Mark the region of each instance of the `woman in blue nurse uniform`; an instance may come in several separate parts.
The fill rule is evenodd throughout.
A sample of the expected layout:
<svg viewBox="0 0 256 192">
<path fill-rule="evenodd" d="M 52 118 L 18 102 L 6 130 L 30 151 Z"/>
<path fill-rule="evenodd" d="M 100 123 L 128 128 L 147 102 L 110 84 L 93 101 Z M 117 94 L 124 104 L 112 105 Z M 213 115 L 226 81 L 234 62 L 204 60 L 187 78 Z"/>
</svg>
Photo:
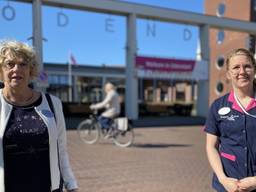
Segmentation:
<svg viewBox="0 0 256 192">
<path fill-rule="evenodd" d="M 213 188 L 219 192 L 247 192 L 256 191 L 256 108 L 254 80 L 256 67 L 255 59 L 251 53 L 245 49 L 242 48 L 233 50 L 226 58 L 227 77 L 233 86 L 231 92 L 215 100 L 211 106 L 205 127 L 206 137 L 206 149 L 209 162 L 214 172 L 213 181 Z"/>
</svg>

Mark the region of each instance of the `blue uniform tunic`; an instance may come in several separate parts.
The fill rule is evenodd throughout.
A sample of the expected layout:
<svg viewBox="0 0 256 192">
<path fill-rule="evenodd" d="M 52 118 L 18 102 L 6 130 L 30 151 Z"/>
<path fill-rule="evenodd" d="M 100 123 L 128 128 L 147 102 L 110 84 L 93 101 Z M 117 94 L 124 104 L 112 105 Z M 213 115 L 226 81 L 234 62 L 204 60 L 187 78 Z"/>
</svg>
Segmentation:
<svg viewBox="0 0 256 192">
<path fill-rule="evenodd" d="M 256 118 L 250 116 L 245 114 L 234 99 L 234 94 L 235 93 L 231 92 L 223 96 L 214 101 L 214 102 L 211 106 L 206 123 L 205 128 L 205 132 L 215 135 L 219 138 L 219 152 L 221 160 L 225 174 L 229 177 L 240 179 L 251 176 L 256 176 Z M 219 192 L 224 192 L 226 191 L 222 185 L 218 180 L 214 173 L 213 180 L 213 187 Z M 253 98 L 248 106 L 247 105 L 246 111 L 252 115 L 256 115 L 256 102 Z"/>
</svg>

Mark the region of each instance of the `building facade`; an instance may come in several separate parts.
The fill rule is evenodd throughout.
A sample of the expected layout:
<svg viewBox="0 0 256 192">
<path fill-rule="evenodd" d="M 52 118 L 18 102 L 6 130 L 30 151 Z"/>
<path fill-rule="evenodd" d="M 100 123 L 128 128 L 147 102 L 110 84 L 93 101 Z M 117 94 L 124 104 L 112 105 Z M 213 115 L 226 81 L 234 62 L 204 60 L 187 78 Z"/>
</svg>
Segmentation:
<svg viewBox="0 0 256 192">
<path fill-rule="evenodd" d="M 104 97 L 103 87 L 106 82 L 112 82 L 117 88 L 120 98 L 121 103 L 124 103 L 125 97 L 125 67 L 95 66 L 82 65 L 72 66 L 72 72 L 70 73 L 69 68 L 67 64 L 53 64 L 48 63 L 44 64 L 44 71 L 48 74 L 48 80 L 46 88 L 48 92 L 58 96 L 65 103 L 93 103 L 101 101 Z M 197 82 L 194 80 L 174 80 L 168 79 L 146 78 L 138 78 L 138 101 L 132 101 L 140 104 L 139 113 L 145 115 L 147 112 L 152 114 L 153 113 L 160 114 L 162 113 L 169 114 L 174 112 L 171 107 L 178 104 L 181 104 L 185 106 L 191 106 L 195 107 L 195 103 L 197 98 Z M 69 75 L 71 73 L 72 84 L 69 83 Z"/>
<path fill-rule="evenodd" d="M 225 57 L 232 49 L 237 48 L 245 48 L 250 49 L 255 54 L 255 36 L 245 33 L 223 30 L 222 29 L 210 28 L 209 35 L 210 56 L 209 73 L 209 104 L 218 97 L 223 95 L 230 91 L 231 85 L 229 81 L 227 80 L 226 75 Z M 245 0 L 241 1 L 237 0 L 205 0 L 205 14 L 210 15 L 241 20 L 248 21 L 255 21 L 255 0 Z"/>
</svg>

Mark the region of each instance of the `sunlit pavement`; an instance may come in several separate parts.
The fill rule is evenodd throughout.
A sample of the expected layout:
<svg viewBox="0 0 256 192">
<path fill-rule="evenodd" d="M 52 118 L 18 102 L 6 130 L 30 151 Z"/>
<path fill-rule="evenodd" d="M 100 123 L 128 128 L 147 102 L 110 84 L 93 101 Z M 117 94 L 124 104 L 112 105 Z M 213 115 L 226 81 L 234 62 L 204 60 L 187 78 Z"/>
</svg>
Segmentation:
<svg viewBox="0 0 256 192">
<path fill-rule="evenodd" d="M 92 145 L 84 144 L 79 138 L 75 130 L 70 130 L 67 132 L 69 153 L 72 166 L 80 187 L 80 192 L 212 192 L 211 185 L 211 177 L 212 173 L 207 160 L 205 152 L 205 136 L 201 126 L 191 126 L 187 127 L 146 128 L 139 128 L 135 129 L 135 141 L 133 146 L 128 148 L 120 148 L 111 143 L 111 141 L 102 139 L 99 143 Z"/>
</svg>

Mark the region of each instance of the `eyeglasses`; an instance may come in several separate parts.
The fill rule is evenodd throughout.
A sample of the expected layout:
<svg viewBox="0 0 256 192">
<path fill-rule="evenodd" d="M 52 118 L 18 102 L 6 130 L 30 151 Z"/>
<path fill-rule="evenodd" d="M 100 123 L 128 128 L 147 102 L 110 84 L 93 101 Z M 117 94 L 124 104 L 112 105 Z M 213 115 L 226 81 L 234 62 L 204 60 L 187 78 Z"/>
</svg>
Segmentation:
<svg viewBox="0 0 256 192">
<path fill-rule="evenodd" d="M 4 65 L 4 68 L 9 69 L 13 69 L 16 65 L 23 69 L 28 68 L 28 64 L 26 63 L 20 62 L 22 63 L 10 62 L 12 61 L 4 63 L 3 67 Z"/>
<path fill-rule="evenodd" d="M 245 64 L 243 65 L 236 65 L 230 68 L 229 71 L 234 75 L 236 75 L 240 73 L 240 72 L 242 68 L 244 72 L 249 73 L 253 72 L 255 69 L 253 65 L 251 64 Z"/>
</svg>

